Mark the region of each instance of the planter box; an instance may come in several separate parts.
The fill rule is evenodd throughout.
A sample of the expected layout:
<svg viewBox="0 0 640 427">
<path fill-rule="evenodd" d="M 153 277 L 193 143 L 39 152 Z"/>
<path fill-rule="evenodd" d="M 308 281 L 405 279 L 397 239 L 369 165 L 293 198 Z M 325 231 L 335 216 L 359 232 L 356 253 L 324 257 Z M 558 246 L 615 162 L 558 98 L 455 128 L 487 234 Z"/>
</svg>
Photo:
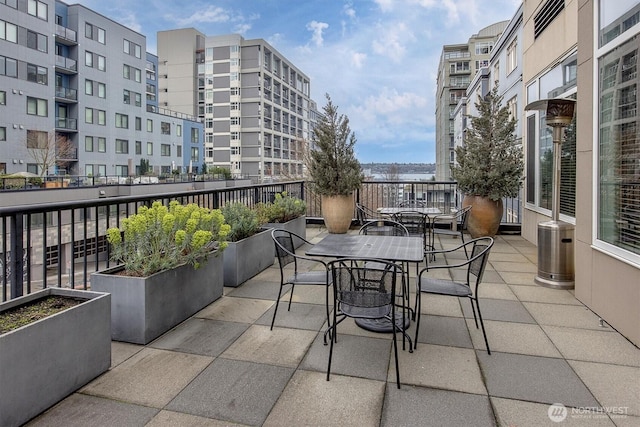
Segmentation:
<svg viewBox="0 0 640 427">
<path fill-rule="evenodd" d="M 1 335 L 0 342 L 0 426 L 19 426 L 69 395 L 107 370 L 111 363 L 110 313 L 111 295 L 94 292 L 57 288 L 49 288 L 0 304 L 0 312 L 52 295 L 86 299 L 83 303 Z"/>
<path fill-rule="evenodd" d="M 306 216 L 302 216 L 285 223 L 267 223 L 264 227 L 266 228 L 283 229 L 297 234 L 302 237 L 306 239 Z M 294 239 L 294 246 L 297 248 L 301 246 L 304 242 L 298 239 Z M 272 245 L 274 248 L 274 258 L 275 256 L 275 247 L 272 241 Z"/>
<path fill-rule="evenodd" d="M 131 277 L 114 274 L 124 268 L 120 266 L 91 274 L 91 288 L 97 291 L 110 293 L 112 297 L 111 314 L 111 336 L 113 340 L 142 344 L 148 343 L 194 314 L 222 296 L 223 287 L 222 278 L 222 256 L 211 255 L 206 262 L 202 262 L 198 270 L 187 264 L 171 270 L 163 271 L 147 277 Z"/>
<path fill-rule="evenodd" d="M 270 266 L 274 264 L 274 245 L 271 235 L 271 229 L 264 229 L 261 232 L 237 242 L 228 242 L 228 247 L 223 251 L 224 265 L 224 286 L 236 287 L 253 277 Z"/>
</svg>

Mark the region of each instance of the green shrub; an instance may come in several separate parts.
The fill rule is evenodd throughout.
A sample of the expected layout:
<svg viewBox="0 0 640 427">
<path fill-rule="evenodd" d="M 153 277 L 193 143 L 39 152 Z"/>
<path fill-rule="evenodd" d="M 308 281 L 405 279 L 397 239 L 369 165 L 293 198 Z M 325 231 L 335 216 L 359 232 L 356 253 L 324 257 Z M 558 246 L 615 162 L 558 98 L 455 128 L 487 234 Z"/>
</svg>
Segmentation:
<svg viewBox="0 0 640 427">
<path fill-rule="evenodd" d="M 259 219 L 258 212 L 242 203 L 232 203 L 224 206 L 221 211 L 227 224 L 229 224 L 231 228 L 228 237 L 230 241 L 236 242 L 255 234 L 260 230 L 262 223 Z"/>
<path fill-rule="evenodd" d="M 297 197 L 291 196 L 286 192 L 276 193 L 274 201 L 271 203 L 260 203 L 257 208 L 259 218 L 262 223 L 284 223 L 304 215 L 306 211 L 306 203 Z"/>
<path fill-rule="evenodd" d="M 107 229 L 107 240 L 112 246 L 112 260 L 124 264 L 126 275 L 144 277 L 188 263 L 197 268 L 199 260 L 208 255 L 215 249 L 222 250 L 228 245 L 225 240 L 230 230 L 220 210 L 203 208 L 194 204 L 184 205 L 172 200 L 168 208 L 157 201 L 149 208 L 143 205 L 136 214 L 122 220 L 122 231 L 118 228 Z"/>
</svg>

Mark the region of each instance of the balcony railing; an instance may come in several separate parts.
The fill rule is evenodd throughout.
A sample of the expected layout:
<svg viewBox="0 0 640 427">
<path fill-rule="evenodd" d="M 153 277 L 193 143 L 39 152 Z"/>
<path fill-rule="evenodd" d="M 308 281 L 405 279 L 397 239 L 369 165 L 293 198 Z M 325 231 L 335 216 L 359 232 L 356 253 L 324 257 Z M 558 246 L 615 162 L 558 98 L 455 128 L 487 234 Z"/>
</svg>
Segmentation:
<svg viewBox="0 0 640 427">
<path fill-rule="evenodd" d="M 70 58 L 65 57 L 58 55 L 56 55 L 55 62 L 55 66 L 61 68 L 72 71 L 77 71 L 77 61 L 74 60 Z"/>
<path fill-rule="evenodd" d="M 73 42 L 74 45 L 77 40 L 77 35 L 76 31 L 73 30 L 60 25 L 56 25 L 56 29 L 55 33 L 56 37 L 62 40 L 62 41 Z"/>
<path fill-rule="evenodd" d="M 61 86 L 56 86 L 56 90 L 55 94 L 56 98 L 59 98 L 71 100 L 77 100 L 77 90 L 75 89 L 65 87 Z"/>
<path fill-rule="evenodd" d="M 77 119 L 73 118 L 62 118 L 56 117 L 56 129 L 73 130 L 77 130 Z"/>
<path fill-rule="evenodd" d="M 306 181 L 293 181 L 277 183 L 173 192 L 161 192 L 162 185 L 151 187 L 148 194 L 132 196 L 120 196 L 106 197 L 107 193 L 112 194 L 111 187 L 94 178 L 96 187 L 94 199 L 76 201 L 41 203 L 0 208 L 0 302 L 52 286 L 88 289 L 90 273 L 109 267 L 109 249 L 105 238 L 106 230 L 111 227 L 119 227 L 122 219 L 136 212 L 142 206 L 157 200 L 166 203 L 172 200 L 213 208 L 219 208 L 230 202 L 240 202 L 252 207 L 261 202 L 272 201 L 277 193 L 285 191 L 304 200 L 307 205 L 307 222 L 321 222 L 320 196 L 312 193 Z M 394 207 L 407 200 L 419 200 L 429 207 L 435 207 L 446 213 L 460 207 L 456 182 L 416 181 L 367 181 L 354 195 L 354 200 L 374 210 L 382 206 Z M 505 203 L 504 221 L 514 221 L 511 225 L 519 228 L 520 203 L 518 199 Z M 72 188 L 71 180 L 61 176 L 59 191 L 83 191 Z"/>
</svg>

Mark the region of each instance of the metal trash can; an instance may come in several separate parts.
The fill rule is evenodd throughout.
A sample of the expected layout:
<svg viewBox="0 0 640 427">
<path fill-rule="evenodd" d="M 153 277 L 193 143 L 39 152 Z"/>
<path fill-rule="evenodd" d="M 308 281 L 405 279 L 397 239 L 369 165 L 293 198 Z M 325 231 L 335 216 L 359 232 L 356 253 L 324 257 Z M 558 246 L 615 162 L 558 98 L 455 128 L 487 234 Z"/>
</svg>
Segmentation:
<svg viewBox="0 0 640 427">
<path fill-rule="evenodd" d="M 559 289 L 573 289 L 575 285 L 574 250 L 574 236 L 575 226 L 571 224 L 559 221 L 547 221 L 538 223 L 538 273 L 535 278 L 535 282 L 542 286 Z"/>
</svg>

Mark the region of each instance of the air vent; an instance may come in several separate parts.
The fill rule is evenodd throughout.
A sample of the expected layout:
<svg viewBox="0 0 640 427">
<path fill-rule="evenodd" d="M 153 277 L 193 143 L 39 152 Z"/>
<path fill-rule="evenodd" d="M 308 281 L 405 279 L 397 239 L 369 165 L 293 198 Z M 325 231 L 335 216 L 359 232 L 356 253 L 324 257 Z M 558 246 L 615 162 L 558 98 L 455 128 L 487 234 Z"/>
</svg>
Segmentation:
<svg viewBox="0 0 640 427">
<path fill-rule="evenodd" d="M 536 38 L 545 30 L 564 8 L 564 0 L 548 0 L 542 7 L 540 11 L 535 15 L 534 20 L 534 38 Z"/>
</svg>

